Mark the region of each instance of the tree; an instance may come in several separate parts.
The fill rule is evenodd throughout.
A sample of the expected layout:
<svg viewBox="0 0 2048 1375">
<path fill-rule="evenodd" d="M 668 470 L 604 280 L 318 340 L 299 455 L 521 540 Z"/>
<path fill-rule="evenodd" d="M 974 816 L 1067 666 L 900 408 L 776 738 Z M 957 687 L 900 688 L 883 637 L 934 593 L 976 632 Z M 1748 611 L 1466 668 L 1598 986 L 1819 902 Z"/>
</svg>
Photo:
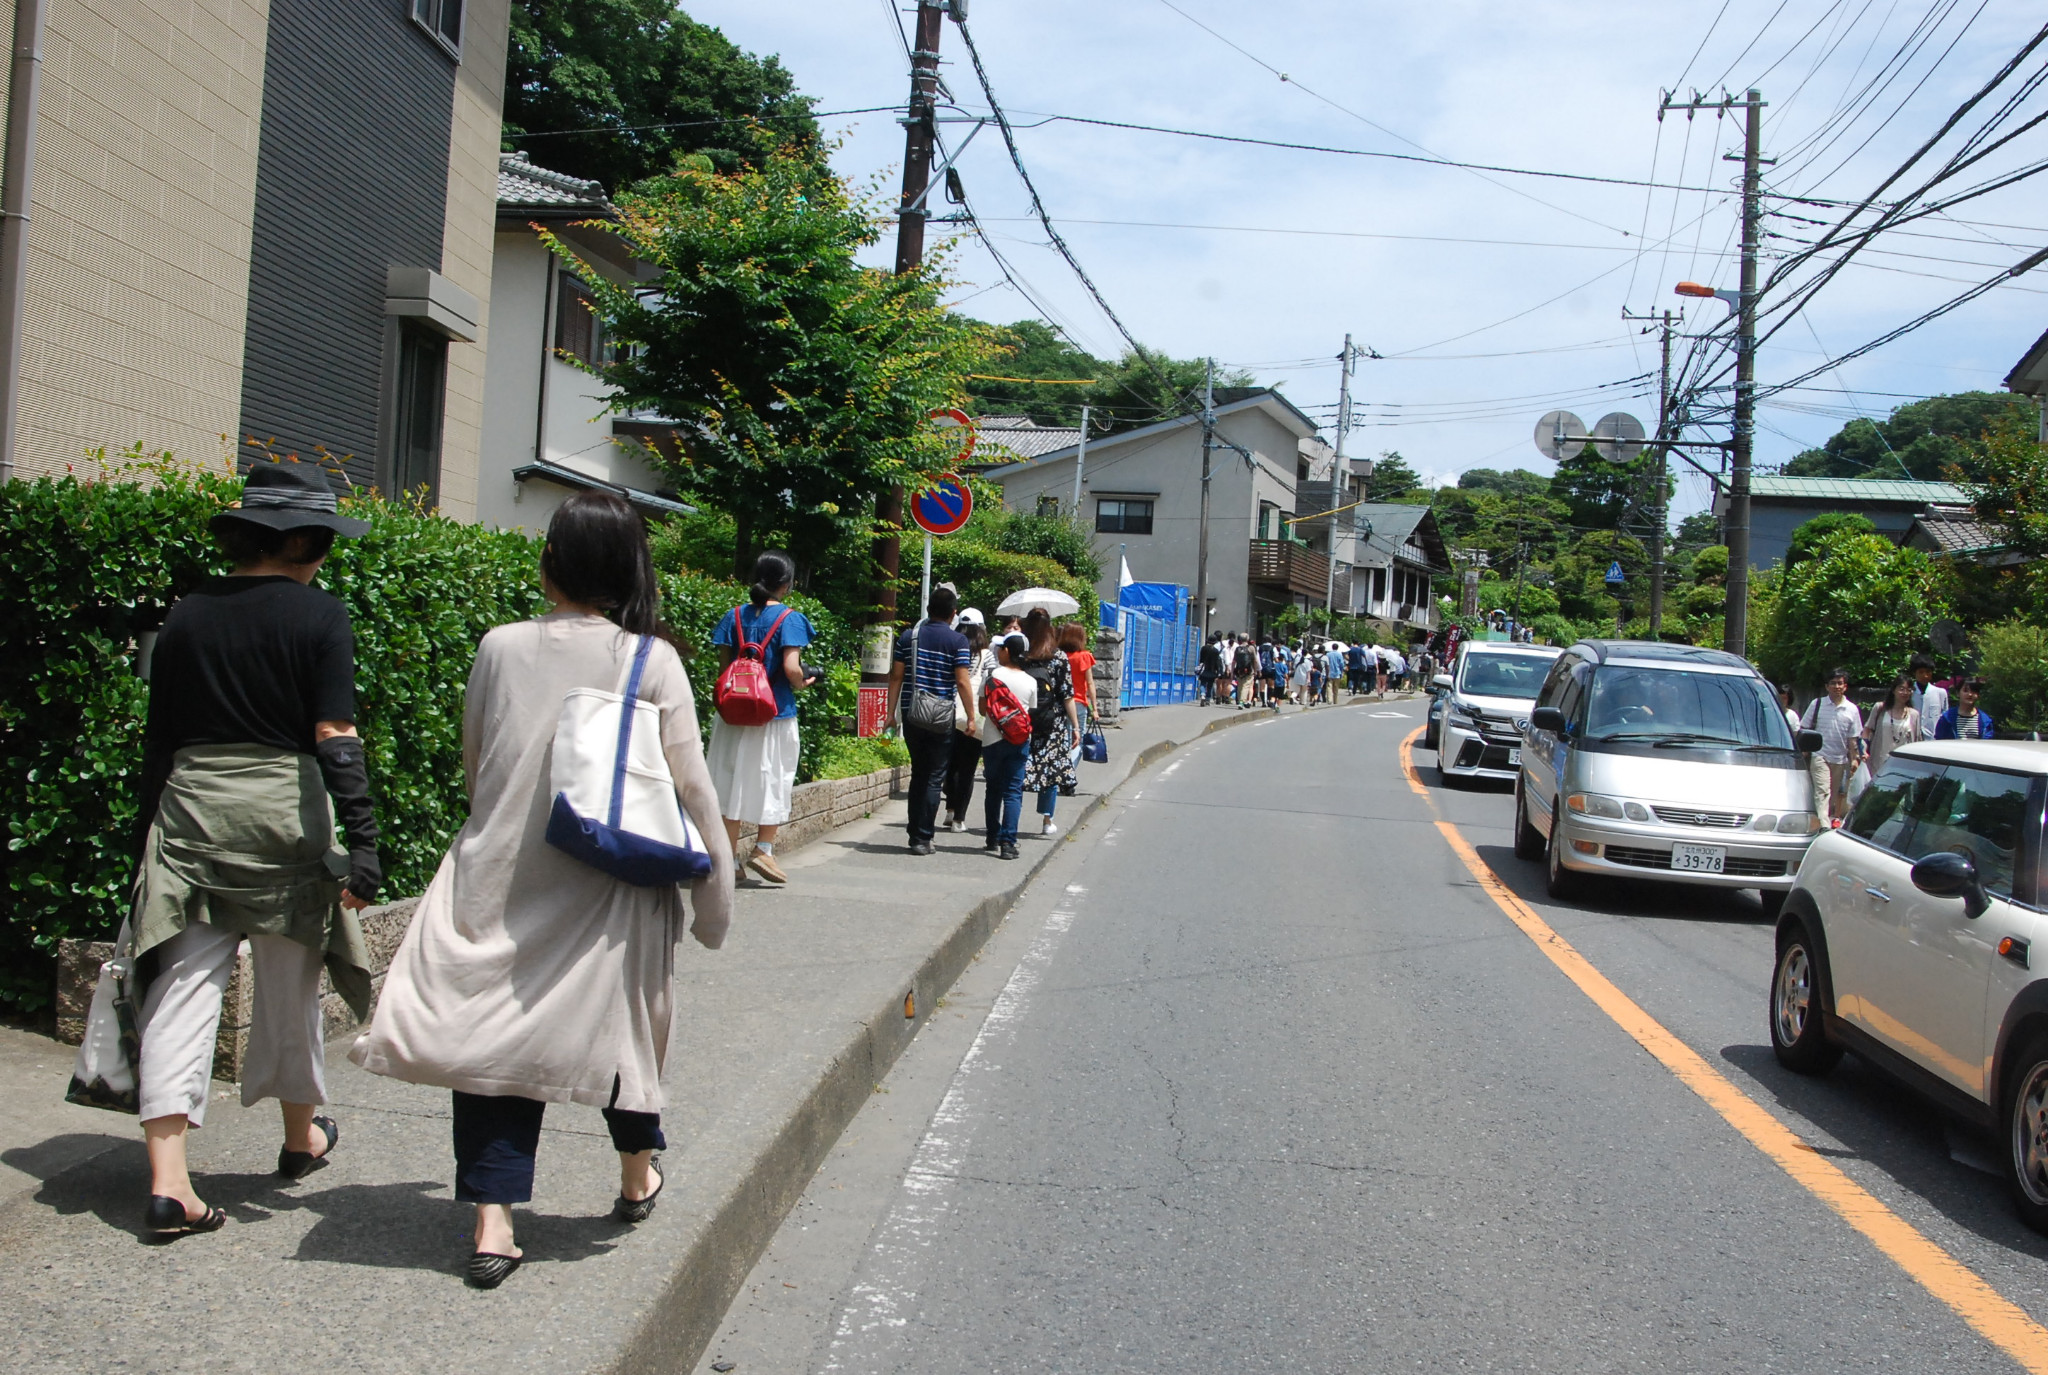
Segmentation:
<svg viewBox="0 0 2048 1375">
<path fill-rule="evenodd" d="M 733 174 L 687 168 L 622 197 L 615 231 L 656 274 L 652 281 L 621 285 L 588 267 L 566 243 L 549 235 L 550 246 L 584 276 L 617 353 L 591 367 L 614 410 L 647 409 L 676 422 L 658 457 L 686 499 L 733 515 L 735 568 L 744 572 L 762 546 L 779 542 L 809 571 L 825 565 L 846 582 L 838 608 L 859 619 L 874 589 L 872 568 L 845 551 L 864 548 L 877 531 L 874 502 L 897 485 L 916 491 L 949 468 L 958 450 L 927 423 L 930 411 L 960 402 L 965 373 L 981 370 L 992 349 L 985 330 L 948 312 L 938 302 L 948 284 L 938 258 L 903 276 L 862 267 L 855 255 L 879 236 L 878 218 L 806 152 L 795 149 Z"/>
<path fill-rule="evenodd" d="M 1880 479 L 1949 480 L 1952 470 L 1971 475 L 1974 443 L 2017 411 L 2027 411 L 2026 403 L 2008 393 L 1973 391 L 1928 398 L 1898 406 L 1883 422 L 1860 418 L 1849 422 L 1820 448 L 1803 451 L 1786 464 L 1784 473 L 1793 476 L 1828 476 Z"/>
<path fill-rule="evenodd" d="M 1374 463 L 1372 471 L 1365 485 L 1365 499 L 1374 502 L 1398 502 L 1412 492 L 1422 489 L 1423 485 L 1421 477 L 1397 451 L 1384 451 Z"/>
<path fill-rule="evenodd" d="M 793 146 L 813 150 L 819 140 L 810 98 L 796 94 L 793 79 L 774 57 L 758 58 L 739 49 L 716 28 L 698 23 L 674 7 L 673 0 L 516 0 L 511 13 L 503 120 L 508 142 L 548 169 L 599 182 L 615 194 L 646 178 L 671 172 L 679 155 L 702 154 L 720 171 L 733 171 Z"/>
<path fill-rule="evenodd" d="M 1607 461 L 1591 443 L 1560 461 L 1548 488 L 1551 496 L 1569 506 L 1571 523 L 1583 529 L 1611 530 L 1618 527 L 1640 480 L 1640 464 L 1635 461 L 1619 463 Z"/>
<path fill-rule="evenodd" d="M 1902 670 L 1912 654 L 1924 650 L 1931 622 L 1948 611 L 1938 592 L 1934 567 L 1921 552 L 1896 546 L 1882 536 L 1842 530 L 1823 538 L 1808 558 L 1781 571 L 1776 580 L 1758 579 L 1760 594 L 1751 605 L 1752 651 L 1771 678 L 1819 686 L 1826 671 L 1844 665 L 1856 683 L 1887 682 Z"/>
<path fill-rule="evenodd" d="M 1987 681 L 1986 708 L 1994 714 L 2001 736 L 2048 728 L 2048 628 L 2015 619 L 1984 627 L 1977 636 L 1981 672 Z"/>
<path fill-rule="evenodd" d="M 1079 423 L 1081 405 L 1092 398 L 1094 386 L 1111 371 L 1109 365 L 1066 340 L 1054 327 L 1033 318 L 1002 326 L 990 326 L 993 339 L 1005 352 L 992 360 L 990 372 L 1017 378 L 1098 379 L 1088 387 L 974 379 L 967 384 L 974 414 L 1024 415 L 1040 425 L 1073 426 Z"/>
<path fill-rule="evenodd" d="M 1801 524 L 1792 532 L 1783 562 L 1788 569 L 1811 556 L 1832 536 L 1839 533 L 1874 534 L 1877 527 L 1861 513 L 1836 511 L 1824 513 Z"/>
<path fill-rule="evenodd" d="M 1687 515 L 1679 524 L 1672 542 L 1677 549 L 1696 549 L 1720 544 L 1721 540 L 1718 517 L 1710 510 L 1704 510 Z"/>
<path fill-rule="evenodd" d="M 1497 492 L 1508 496 L 1534 496 L 1546 494 L 1549 490 L 1551 480 L 1538 473 L 1522 468 L 1503 471 L 1485 468 L 1473 468 L 1461 474 L 1457 484 L 1459 489 L 1465 490 Z"/>
</svg>

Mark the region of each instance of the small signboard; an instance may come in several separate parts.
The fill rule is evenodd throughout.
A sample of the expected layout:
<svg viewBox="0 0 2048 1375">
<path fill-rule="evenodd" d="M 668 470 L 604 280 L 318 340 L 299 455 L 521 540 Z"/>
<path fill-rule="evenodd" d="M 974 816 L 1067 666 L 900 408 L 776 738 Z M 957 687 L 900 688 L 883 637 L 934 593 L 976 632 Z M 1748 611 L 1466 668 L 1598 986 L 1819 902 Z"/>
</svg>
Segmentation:
<svg viewBox="0 0 2048 1375">
<path fill-rule="evenodd" d="M 857 735 L 863 738 L 879 736 L 887 732 L 889 721 L 886 684 L 864 685 L 858 689 L 857 718 Z"/>
<path fill-rule="evenodd" d="M 1620 562 L 1618 560 L 1611 562 L 1605 577 L 1605 583 L 1611 586 L 1624 584 L 1625 580 L 1625 575 Z"/>
<path fill-rule="evenodd" d="M 957 475 L 949 475 L 931 488 L 918 494 L 912 499 L 910 513 L 913 522 L 929 535 L 942 536 L 956 532 L 965 525 L 972 513 L 973 503 L 971 493 Z"/>
</svg>

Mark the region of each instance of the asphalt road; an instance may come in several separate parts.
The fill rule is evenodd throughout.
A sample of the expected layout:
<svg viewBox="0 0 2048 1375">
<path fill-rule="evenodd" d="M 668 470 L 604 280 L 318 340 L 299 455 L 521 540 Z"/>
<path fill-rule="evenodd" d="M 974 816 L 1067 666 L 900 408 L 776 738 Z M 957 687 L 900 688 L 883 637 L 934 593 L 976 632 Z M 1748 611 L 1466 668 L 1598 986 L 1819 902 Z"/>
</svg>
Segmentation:
<svg viewBox="0 0 2048 1375">
<path fill-rule="evenodd" d="M 2019 1224 L 1983 1163 L 1990 1148 L 1850 1058 L 1824 1082 L 1783 1074 L 1770 1056 L 1763 1018 L 1772 936 L 1754 899 L 1629 884 L 1564 907 L 1543 899 L 1538 869 L 1511 857 L 1507 791 L 1443 789 L 1424 750 L 1417 797 L 1398 763 L 1421 709 L 1325 710 L 1219 734 L 1165 761 L 1069 843 L 845 1137 L 749 1282 L 699 1369 L 884 1372 L 1047 1371 L 2004 1371 L 2020 1367 L 1911 1271 L 1895 1263 L 1636 1042 L 1513 923 L 1436 828 L 1438 816 L 1589 962 L 1735 1087 L 2034 1322 L 2048 1321 L 2048 1241 Z"/>
</svg>

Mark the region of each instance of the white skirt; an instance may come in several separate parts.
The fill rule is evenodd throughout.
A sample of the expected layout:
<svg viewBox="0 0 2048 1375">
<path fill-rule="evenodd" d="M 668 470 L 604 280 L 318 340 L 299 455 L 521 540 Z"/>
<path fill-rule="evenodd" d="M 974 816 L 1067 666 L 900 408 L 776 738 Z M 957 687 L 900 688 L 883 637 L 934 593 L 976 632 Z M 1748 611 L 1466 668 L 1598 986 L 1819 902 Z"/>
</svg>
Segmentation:
<svg viewBox="0 0 2048 1375">
<path fill-rule="evenodd" d="M 791 809 L 791 793 L 799 755 L 798 721 L 795 716 L 776 719 L 762 726 L 737 726 L 715 717 L 706 760 L 719 801 L 721 817 L 762 826 L 779 826 L 788 820 Z"/>
</svg>

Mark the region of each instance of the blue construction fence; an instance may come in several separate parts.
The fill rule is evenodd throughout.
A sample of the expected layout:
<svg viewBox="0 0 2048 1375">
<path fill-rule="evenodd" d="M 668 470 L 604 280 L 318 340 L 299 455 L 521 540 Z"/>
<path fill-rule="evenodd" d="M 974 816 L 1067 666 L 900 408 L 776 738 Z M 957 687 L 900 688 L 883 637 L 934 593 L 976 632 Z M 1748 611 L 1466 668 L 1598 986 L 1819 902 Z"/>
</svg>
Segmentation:
<svg viewBox="0 0 2048 1375">
<path fill-rule="evenodd" d="M 1195 701 L 1199 695 L 1200 629 L 1190 623 L 1190 596 L 1187 588 L 1175 584 L 1135 583 L 1122 587 L 1118 603 L 1101 604 L 1102 627 L 1119 630 L 1123 635 L 1119 705 L 1123 710 Z"/>
</svg>

